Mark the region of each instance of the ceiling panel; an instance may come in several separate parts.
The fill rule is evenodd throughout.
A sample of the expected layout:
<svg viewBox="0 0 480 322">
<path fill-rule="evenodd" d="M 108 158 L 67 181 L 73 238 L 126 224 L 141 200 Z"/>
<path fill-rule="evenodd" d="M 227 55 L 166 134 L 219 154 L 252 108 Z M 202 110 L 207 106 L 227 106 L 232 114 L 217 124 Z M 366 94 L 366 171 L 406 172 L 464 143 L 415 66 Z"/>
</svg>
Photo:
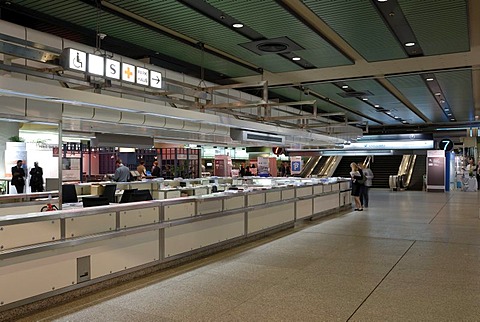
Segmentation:
<svg viewBox="0 0 480 322">
<path fill-rule="evenodd" d="M 167 27 L 180 33 L 245 60 L 272 72 L 283 72 L 288 71 L 301 70 L 302 68 L 294 63 L 285 58 L 275 54 L 263 56 L 255 54 L 241 46 L 239 44 L 250 42 L 251 40 L 227 27 L 176 1 L 164 1 L 160 7 L 157 2 L 151 1 L 147 2 L 143 1 L 138 1 L 126 2 L 123 0 L 115 0 L 109 2 L 143 17 L 149 20 Z"/>
<path fill-rule="evenodd" d="M 252 75 L 257 74 L 251 70 L 208 53 L 203 53 L 198 49 L 173 39 L 169 37 L 137 24 L 123 19 L 112 14 L 102 11 L 100 15 L 100 19 L 97 18 L 98 10 L 93 6 L 87 5 L 82 2 L 67 0 L 55 0 L 56 6 L 42 6 L 42 4 L 47 4 L 51 1 L 41 0 L 33 1 L 25 0 L 18 0 L 14 2 L 22 5 L 26 5 L 29 9 L 37 10 L 58 19 L 63 19 L 67 17 L 69 22 L 91 30 L 94 37 L 98 22 L 100 27 L 100 32 L 107 34 L 109 36 L 117 38 L 181 60 L 200 66 L 233 77 Z"/>
<path fill-rule="evenodd" d="M 305 59 L 317 67 L 326 67 L 352 64 L 346 57 L 322 38 L 313 32 L 309 28 L 274 1 L 230 1 L 208 0 L 207 2 L 251 28 L 263 35 L 268 39 L 286 36 L 297 43 L 306 50 L 295 51 L 295 54 Z"/>
<path fill-rule="evenodd" d="M 436 73 L 435 75 L 440 86 L 444 94 L 446 99 L 450 106 L 457 121 L 474 121 L 474 109 L 472 108 L 474 104 L 473 100 L 472 81 L 472 74 L 470 70 L 462 70 L 460 71 L 455 71 Z"/>
<path fill-rule="evenodd" d="M 421 76 L 417 75 L 410 75 L 406 76 L 390 77 L 387 78 L 401 93 L 407 97 L 409 101 L 413 104 L 432 122 L 447 122 L 448 118 L 447 117 L 438 104 L 436 100 L 424 82 Z"/>
<path fill-rule="evenodd" d="M 469 51 L 468 13 L 467 1 L 463 0 L 432 0 L 422 1 L 400 0 L 399 3 L 421 46 L 425 55 L 434 55 L 465 51 Z"/>
<path fill-rule="evenodd" d="M 334 30 L 368 61 L 373 61 L 397 59 L 406 57 L 405 53 L 396 39 L 385 25 L 382 19 L 370 1 L 342 1 L 320 0 L 304 0 L 304 2 L 314 13 Z"/>
</svg>

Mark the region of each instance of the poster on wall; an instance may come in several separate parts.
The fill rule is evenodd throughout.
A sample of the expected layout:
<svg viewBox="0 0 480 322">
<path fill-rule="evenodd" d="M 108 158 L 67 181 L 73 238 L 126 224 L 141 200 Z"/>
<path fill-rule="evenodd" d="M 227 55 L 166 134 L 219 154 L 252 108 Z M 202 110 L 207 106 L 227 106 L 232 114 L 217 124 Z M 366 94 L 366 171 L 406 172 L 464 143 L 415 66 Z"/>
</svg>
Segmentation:
<svg viewBox="0 0 480 322">
<path fill-rule="evenodd" d="M 428 150 L 427 153 L 427 170 L 426 168 L 427 176 L 427 181 L 426 183 L 427 187 L 427 191 L 445 191 L 445 151 L 441 150 Z"/>
<path fill-rule="evenodd" d="M 302 165 L 302 158 L 299 156 L 294 156 L 290 158 L 290 160 L 291 166 L 290 164 L 291 169 L 291 173 L 292 175 L 296 174 L 300 174 L 302 170 L 303 166 Z"/>
<path fill-rule="evenodd" d="M 262 157 L 258 157 L 257 160 L 257 175 L 260 176 L 266 177 L 269 176 L 269 158 Z"/>
</svg>

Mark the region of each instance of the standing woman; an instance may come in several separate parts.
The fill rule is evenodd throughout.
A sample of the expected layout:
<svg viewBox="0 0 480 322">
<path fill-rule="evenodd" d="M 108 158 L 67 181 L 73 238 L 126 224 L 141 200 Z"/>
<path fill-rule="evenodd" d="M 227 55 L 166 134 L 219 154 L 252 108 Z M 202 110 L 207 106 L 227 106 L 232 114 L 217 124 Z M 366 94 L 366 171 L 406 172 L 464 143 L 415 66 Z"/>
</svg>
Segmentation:
<svg viewBox="0 0 480 322">
<path fill-rule="evenodd" d="M 355 211 L 363 211 L 363 210 L 360 198 L 361 190 L 363 186 L 363 182 L 361 183 L 357 182 L 362 179 L 363 175 L 362 174 L 362 170 L 358 167 L 356 163 L 352 162 L 350 165 L 351 169 L 350 176 L 351 174 L 352 182 L 352 189 L 351 194 L 354 198 L 355 204 Z"/>
</svg>

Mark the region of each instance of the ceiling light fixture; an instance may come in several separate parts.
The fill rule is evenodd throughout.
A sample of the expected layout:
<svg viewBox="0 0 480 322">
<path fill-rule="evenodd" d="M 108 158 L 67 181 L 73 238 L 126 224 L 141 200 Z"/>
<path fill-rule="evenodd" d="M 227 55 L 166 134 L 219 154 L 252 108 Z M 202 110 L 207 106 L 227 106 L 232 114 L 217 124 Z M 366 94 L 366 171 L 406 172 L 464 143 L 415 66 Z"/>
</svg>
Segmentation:
<svg viewBox="0 0 480 322">
<path fill-rule="evenodd" d="M 387 2 L 389 0 L 376 0 L 379 2 Z"/>
<path fill-rule="evenodd" d="M 241 23 L 234 23 L 232 26 L 235 28 L 241 28 L 245 26 Z"/>
<path fill-rule="evenodd" d="M 415 42 L 409 42 L 405 43 L 406 48 L 407 47 L 410 47 L 415 46 Z"/>
<path fill-rule="evenodd" d="M 293 57 L 292 60 L 294 61 L 298 61 L 302 59 L 299 57 Z"/>
<path fill-rule="evenodd" d="M 434 94 L 437 96 L 441 96 L 441 94 L 442 93 L 438 92 Z"/>
<path fill-rule="evenodd" d="M 343 84 L 342 89 L 346 89 L 350 87 L 348 85 L 344 85 Z"/>
<path fill-rule="evenodd" d="M 428 82 L 435 80 L 432 78 L 426 78 L 426 81 L 430 81 Z"/>
<path fill-rule="evenodd" d="M 381 106 L 377 104 L 374 105 L 375 108 L 379 108 Z"/>
<path fill-rule="evenodd" d="M 368 101 L 368 98 L 362 98 L 363 101 Z"/>
</svg>

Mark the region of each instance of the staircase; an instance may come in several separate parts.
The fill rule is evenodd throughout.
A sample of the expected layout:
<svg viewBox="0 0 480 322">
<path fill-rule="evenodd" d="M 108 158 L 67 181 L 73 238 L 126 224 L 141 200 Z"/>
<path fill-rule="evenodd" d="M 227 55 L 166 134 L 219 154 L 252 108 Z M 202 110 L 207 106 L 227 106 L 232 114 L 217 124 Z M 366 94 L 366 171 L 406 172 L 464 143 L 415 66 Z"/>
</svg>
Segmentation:
<svg viewBox="0 0 480 322">
<path fill-rule="evenodd" d="M 374 156 L 373 161 L 370 166 L 370 168 L 374 175 L 373 184 L 372 188 L 389 188 L 389 175 L 397 175 L 399 170 L 403 155 L 393 155 L 391 156 Z"/>
<path fill-rule="evenodd" d="M 365 160 L 365 156 L 343 156 L 336 169 L 333 175 L 333 177 L 346 177 L 350 178 L 350 174 L 351 170 L 350 164 L 353 162 L 357 163 L 361 163 Z M 374 175 L 376 175 L 375 173 L 374 171 Z"/>
</svg>

